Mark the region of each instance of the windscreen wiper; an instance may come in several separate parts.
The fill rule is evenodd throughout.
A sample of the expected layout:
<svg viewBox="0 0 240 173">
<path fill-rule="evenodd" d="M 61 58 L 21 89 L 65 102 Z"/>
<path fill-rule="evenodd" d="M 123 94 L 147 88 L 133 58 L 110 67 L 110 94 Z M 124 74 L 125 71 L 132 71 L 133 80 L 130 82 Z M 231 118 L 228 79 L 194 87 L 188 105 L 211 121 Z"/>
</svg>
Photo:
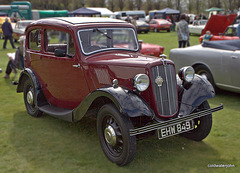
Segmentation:
<svg viewBox="0 0 240 173">
<path fill-rule="evenodd" d="M 112 38 L 97 28 L 96 28 L 92 30 L 94 31 L 92 32 L 96 32 L 96 31 L 102 34 L 108 38 L 109 39 L 110 39 Z"/>
</svg>

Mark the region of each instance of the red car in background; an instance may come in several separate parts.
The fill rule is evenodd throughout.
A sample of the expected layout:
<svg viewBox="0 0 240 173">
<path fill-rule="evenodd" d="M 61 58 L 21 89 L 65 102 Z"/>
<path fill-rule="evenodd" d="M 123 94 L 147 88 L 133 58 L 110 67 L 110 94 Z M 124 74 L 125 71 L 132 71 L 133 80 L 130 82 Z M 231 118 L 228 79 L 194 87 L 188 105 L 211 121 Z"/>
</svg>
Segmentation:
<svg viewBox="0 0 240 173">
<path fill-rule="evenodd" d="M 172 23 L 164 19 L 152 19 L 149 21 L 150 29 L 150 30 L 154 30 L 152 31 L 157 32 L 161 30 L 167 30 L 167 32 L 170 32 L 170 28 L 172 24 Z"/>
<path fill-rule="evenodd" d="M 239 38 L 237 35 L 237 30 L 236 32 L 237 24 L 233 25 L 232 25 L 234 22 L 237 15 L 235 14 L 231 14 L 229 15 L 212 15 L 202 32 L 202 33 L 199 39 L 200 43 L 202 42 L 204 35 L 207 32 L 205 31 L 210 31 L 213 36 L 211 37 L 210 41 L 224 40 L 228 40 L 239 39 Z"/>
<path fill-rule="evenodd" d="M 162 53 L 163 55 L 164 48 L 165 47 L 153 44 L 147 43 L 142 43 L 142 47 L 140 52 L 145 55 L 149 55 L 159 57 Z"/>
</svg>

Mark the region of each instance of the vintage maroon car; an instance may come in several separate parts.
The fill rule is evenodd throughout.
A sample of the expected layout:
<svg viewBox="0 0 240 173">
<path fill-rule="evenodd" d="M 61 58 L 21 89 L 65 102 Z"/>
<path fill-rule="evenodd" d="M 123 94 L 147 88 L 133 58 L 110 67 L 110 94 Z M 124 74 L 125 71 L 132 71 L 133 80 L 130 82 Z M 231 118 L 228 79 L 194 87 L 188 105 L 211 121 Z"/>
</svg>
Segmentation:
<svg viewBox="0 0 240 173">
<path fill-rule="evenodd" d="M 100 18 L 74 17 L 72 18 L 51 18 L 38 20 L 29 25 L 26 30 L 25 61 L 25 68 L 20 76 L 17 92 L 23 92 L 26 109 L 31 116 L 40 117 L 43 112 L 66 121 L 75 122 L 86 116 L 97 117 L 97 131 L 103 151 L 109 160 L 121 166 L 125 165 L 133 160 L 136 150 L 136 140 L 156 133 L 160 139 L 179 134 L 196 141 L 203 140 L 210 132 L 212 124 L 212 112 L 222 109 L 222 105 L 211 109 L 206 99 L 214 97 L 214 90 L 209 82 L 194 73 L 192 67 L 184 67 L 179 72 L 179 77 L 176 76 L 174 63 L 167 59 L 144 55 L 139 52 L 139 45 L 135 28 L 132 24 L 123 21 L 107 18 Z"/>
<path fill-rule="evenodd" d="M 170 32 L 170 28 L 172 24 L 172 23 L 164 19 L 152 19 L 149 21 L 150 29 L 151 30 L 153 30 L 155 32 L 159 32 L 161 30 L 168 30 L 166 31 Z"/>
<path fill-rule="evenodd" d="M 210 31 L 213 36 L 211 37 L 210 41 L 225 40 L 230 40 L 239 39 L 239 37 L 237 37 L 236 28 L 236 24 L 235 26 L 231 25 L 235 20 L 236 18 L 236 14 L 232 14 L 228 15 L 212 15 L 202 32 L 202 33 L 199 39 L 200 43 L 202 42 L 204 35 L 207 32 L 205 31 Z"/>
</svg>

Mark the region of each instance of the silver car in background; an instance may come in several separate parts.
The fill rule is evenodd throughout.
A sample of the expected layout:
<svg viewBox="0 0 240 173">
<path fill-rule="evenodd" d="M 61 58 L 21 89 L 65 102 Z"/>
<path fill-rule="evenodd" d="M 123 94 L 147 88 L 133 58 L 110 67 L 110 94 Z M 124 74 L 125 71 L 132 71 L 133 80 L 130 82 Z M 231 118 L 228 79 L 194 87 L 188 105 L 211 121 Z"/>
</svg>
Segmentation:
<svg viewBox="0 0 240 173">
<path fill-rule="evenodd" d="M 205 25 L 206 25 L 208 21 L 206 20 L 194 20 L 192 24 L 188 25 L 189 30 L 190 34 L 196 34 L 201 35 L 202 31 L 205 27 Z"/>
<path fill-rule="evenodd" d="M 183 66 L 187 66 L 189 65 L 193 67 L 196 73 L 202 76 L 210 81 L 215 88 L 219 88 L 225 90 L 240 93 L 240 40 L 225 40 L 223 41 L 211 41 L 205 42 L 201 45 L 198 45 L 186 48 L 180 48 L 172 49 L 169 54 L 170 59 L 174 61 L 177 71 Z"/>
</svg>

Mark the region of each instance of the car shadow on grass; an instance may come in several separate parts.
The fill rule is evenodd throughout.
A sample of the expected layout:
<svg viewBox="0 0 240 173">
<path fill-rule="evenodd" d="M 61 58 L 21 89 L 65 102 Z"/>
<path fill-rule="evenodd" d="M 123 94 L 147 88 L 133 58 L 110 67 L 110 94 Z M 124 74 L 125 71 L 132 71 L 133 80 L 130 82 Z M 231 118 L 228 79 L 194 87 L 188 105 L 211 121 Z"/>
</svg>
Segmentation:
<svg viewBox="0 0 240 173">
<path fill-rule="evenodd" d="M 197 142 L 189 140 L 179 136 L 167 138 L 163 140 L 159 140 L 154 137 L 151 137 L 137 142 L 137 152 L 134 161 L 124 167 L 119 167 L 109 161 L 104 155 L 101 149 L 97 134 L 96 125 L 96 121 L 88 118 L 83 118 L 80 122 L 74 123 L 66 122 L 49 116 L 45 114 L 39 118 L 35 118 L 28 115 L 26 111 L 16 113 L 13 117 L 13 126 L 10 138 L 11 143 L 14 147 L 20 159 L 26 160 L 27 164 L 37 172 L 40 170 L 44 172 L 110 172 L 138 172 L 160 172 L 164 171 L 172 172 L 191 171 L 196 169 L 196 168 L 205 170 L 208 164 L 216 163 L 216 161 L 225 162 L 220 157 L 216 150 L 204 142 Z"/>
</svg>

